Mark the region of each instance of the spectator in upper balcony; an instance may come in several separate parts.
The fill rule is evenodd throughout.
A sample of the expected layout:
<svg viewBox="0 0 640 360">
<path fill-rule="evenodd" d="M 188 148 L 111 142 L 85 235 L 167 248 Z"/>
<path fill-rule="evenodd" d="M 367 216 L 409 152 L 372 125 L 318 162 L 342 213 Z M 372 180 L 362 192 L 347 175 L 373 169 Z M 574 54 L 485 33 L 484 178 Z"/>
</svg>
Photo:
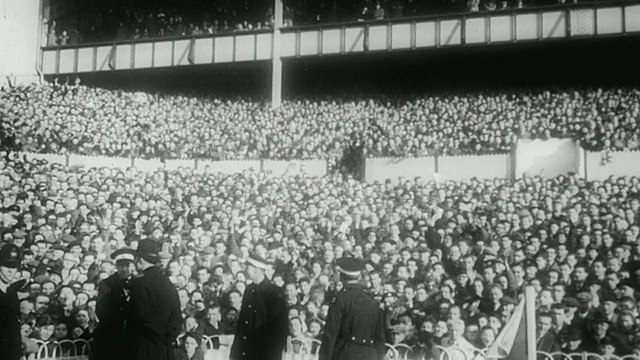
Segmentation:
<svg viewBox="0 0 640 360">
<path fill-rule="evenodd" d="M 379 1 L 377 3 L 376 1 L 375 8 L 373 14 L 374 20 L 383 20 L 385 17 L 385 9 L 383 8 L 382 7 Z"/>
<path fill-rule="evenodd" d="M 468 3 L 468 11 L 471 12 L 479 12 L 480 0 L 469 0 Z"/>
</svg>

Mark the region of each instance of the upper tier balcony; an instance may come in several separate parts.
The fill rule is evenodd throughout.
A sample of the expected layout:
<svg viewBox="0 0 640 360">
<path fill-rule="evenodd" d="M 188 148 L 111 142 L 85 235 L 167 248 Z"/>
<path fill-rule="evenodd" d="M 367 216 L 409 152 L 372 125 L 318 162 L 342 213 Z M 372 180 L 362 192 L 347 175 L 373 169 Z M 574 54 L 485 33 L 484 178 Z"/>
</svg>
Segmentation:
<svg viewBox="0 0 640 360">
<path fill-rule="evenodd" d="M 282 59 L 304 57 L 354 54 L 424 50 L 450 47 L 479 46 L 531 42 L 568 41 L 585 38 L 619 37 L 640 34 L 640 0 L 630 1 L 596 2 L 545 7 L 503 10 L 487 12 L 463 13 L 366 22 L 355 22 L 281 28 L 280 55 Z M 50 75 L 202 65 L 272 60 L 274 30 L 261 30 L 176 38 L 152 38 L 139 40 L 52 47 L 42 47 L 41 72 L 45 75 Z"/>
</svg>

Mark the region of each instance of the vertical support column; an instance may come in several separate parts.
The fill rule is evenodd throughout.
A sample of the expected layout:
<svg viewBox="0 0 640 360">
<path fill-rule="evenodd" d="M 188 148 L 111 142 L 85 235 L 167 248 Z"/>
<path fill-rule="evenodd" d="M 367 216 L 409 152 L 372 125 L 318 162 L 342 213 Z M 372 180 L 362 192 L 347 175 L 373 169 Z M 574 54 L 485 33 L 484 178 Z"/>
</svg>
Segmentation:
<svg viewBox="0 0 640 360">
<path fill-rule="evenodd" d="M 274 28 L 272 46 L 272 54 L 271 95 L 271 108 L 273 109 L 277 108 L 281 105 L 282 97 L 282 62 L 280 54 L 281 47 L 280 43 L 281 37 L 280 29 L 283 22 L 283 7 L 282 0 L 274 0 Z"/>
<path fill-rule="evenodd" d="M 535 288 L 531 286 L 527 286 L 525 289 L 525 315 L 526 325 L 527 333 L 526 331 L 527 360 L 537 360 L 536 337 L 535 303 L 536 297 Z"/>
</svg>

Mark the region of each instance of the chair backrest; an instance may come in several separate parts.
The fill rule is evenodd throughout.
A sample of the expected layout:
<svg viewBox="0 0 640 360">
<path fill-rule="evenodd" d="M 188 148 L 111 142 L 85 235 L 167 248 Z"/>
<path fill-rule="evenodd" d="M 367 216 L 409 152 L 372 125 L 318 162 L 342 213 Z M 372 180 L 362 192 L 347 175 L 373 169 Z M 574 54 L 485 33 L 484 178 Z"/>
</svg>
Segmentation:
<svg viewBox="0 0 640 360">
<path fill-rule="evenodd" d="M 400 360 L 400 355 L 398 351 L 393 345 L 387 343 L 386 345 L 385 343 L 385 359 L 388 360 Z"/>
<path fill-rule="evenodd" d="M 412 359 L 413 357 L 413 349 L 409 346 L 405 344 L 395 344 L 394 347 L 398 353 L 400 358 L 400 359 L 405 360 Z"/>
</svg>

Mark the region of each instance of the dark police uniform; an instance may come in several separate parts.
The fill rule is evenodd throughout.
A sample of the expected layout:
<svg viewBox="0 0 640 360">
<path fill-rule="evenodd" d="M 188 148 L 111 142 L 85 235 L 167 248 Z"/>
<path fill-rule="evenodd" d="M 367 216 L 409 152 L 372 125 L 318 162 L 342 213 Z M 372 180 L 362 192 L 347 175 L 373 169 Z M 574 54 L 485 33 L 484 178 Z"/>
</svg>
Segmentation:
<svg viewBox="0 0 640 360">
<path fill-rule="evenodd" d="M 347 283 L 343 289 L 334 297 L 330 306 L 322 339 L 322 344 L 319 355 L 319 360 L 383 359 L 385 347 L 384 326 L 384 317 L 377 301 L 365 291 L 362 285 Z"/>
<path fill-rule="evenodd" d="M 244 294 L 241 308 L 238 319 L 236 331 L 230 354 L 231 360 L 280 360 L 286 344 L 288 329 L 287 307 L 285 303 L 283 290 L 274 285 L 266 279 L 259 284 L 252 284 L 247 287 Z"/>
<path fill-rule="evenodd" d="M 156 267 L 152 267 L 145 270 L 142 277 L 131 280 L 130 313 L 125 332 L 129 345 L 132 360 L 161 360 L 172 359 L 172 345 L 181 331 L 182 321 L 179 298 L 175 287 L 163 273 L 161 269 Z"/>
<path fill-rule="evenodd" d="M 92 342 L 90 360 L 118 360 L 122 358 L 122 354 L 127 351 L 124 340 L 124 335 L 125 323 L 129 312 L 128 300 L 130 288 L 130 281 L 123 279 L 116 273 L 101 282 L 98 294 L 98 299 L 96 307 L 96 314 L 100 320 L 94 334 L 94 338 Z"/>
<path fill-rule="evenodd" d="M 23 354 L 20 327 L 20 312 L 17 291 L 24 285 L 25 281 L 21 281 L 8 286 L 6 291 L 0 290 L 0 358 L 4 360 L 19 360 Z M 17 246 L 10 244 L 0 247 L 0 266 L 15 268 L 19 267 L 20 263 L 20 252 Z"/>
</svg>

